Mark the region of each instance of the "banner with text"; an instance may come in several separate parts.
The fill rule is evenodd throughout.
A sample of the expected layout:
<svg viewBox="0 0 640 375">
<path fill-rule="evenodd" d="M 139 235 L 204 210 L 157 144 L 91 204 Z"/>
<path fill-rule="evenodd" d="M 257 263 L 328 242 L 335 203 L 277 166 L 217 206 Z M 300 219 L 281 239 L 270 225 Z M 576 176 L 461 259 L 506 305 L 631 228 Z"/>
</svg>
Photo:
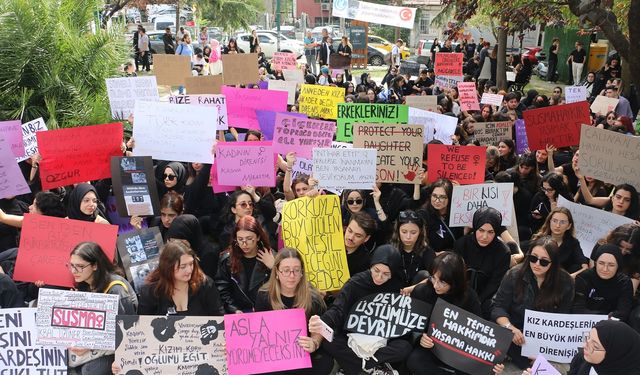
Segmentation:
<svg viewBox="0 0 640 375">
<path fill-rule="evenodd" d="M 315 148 L 313 151 L 313 175 L 319 182 L 319 188 L 331 190 L 358 189 L 371 189 L 375 183 L 376 173 L 376 162 L 377 150 L 372 149 L 352 148 L 336 148 L 326 149 Z"/>
<path fill-rule="evenodd" d="M 452 227 L 458 227 L 471 226 L 474 213 L 479 209 L 483 207 L 491 207 L 497 209 L 502 215 L 502 226 L 510 226 L 512 221 L 513 201 L 513 183 L 485 183 L 487 184 L 463 185 L 455 185 L 452 193 L 449 225 Z"/>
<path fill-rule="evenodd" d="M 492 322 L 483 319 L 439 298 L 432 310 L 428 333 L 435 345 L 431 350 L 440 360 L 460 371 L 473 375 L 479 375 L 492 374 L 494 365 L 504 361 L 513 336 L 511 331 Z"/>
<path fill-rule="evenodd" d="M 169 103 L 174 104 L 181 104 L 205 106 L 217 108 L 218 113 L 216 130 L 227 130 L 229 122 L 227 111 L 226 99 L 225 95 L 219 94 L 216 95 L 212 94 L 202 94 L 198 95 L 187 95 L 169 96 Z"/>
<path fill-rule="evenodd" d="M 39 132 L 48 130 L 44 121 L 41 117 L 32 121 L 22 124 L 22 133 L 23 147 L 25 151 L 24 156 L 16 158 L 19 162 L 27 159 L 38 152 L 38 146 L 36 133 Z"/>
<path fill-rule="evenodd" d="M 116 199 L 118 214 L 123 217 L 132 216 L 148 216 L 159 215 L 160 211 L 159 204 L 159 200 L 153 168 L 153 161 L 151 157 L 147 156 L 140 157 L 112 157 L 111 164 L 112 191 Z"/>
<path fill-rule="evenodd" d="M 275 152 L 285 155 L 289 152 L 296 152 L 296 155 L 304 158 L 311 158 L 313 153 L 313 148 L 330 148 L 336 131 L 336 126 L 335 122 L 310 119 L 306 119 L 279 113 L 277 113 L 275 119 L 275 126 L 273 140 L 273 148 Z"/>
<path fill-rule="evenodd" d="M 499 107 L 503 104 L 502 103 L 504 95 L 495 94 L 489 93 L 483 93 L 481 99 L 480 103 L 483 104 L 487 104 Z"/>
<path fill-rule="evenodd" d="M 311 367 L 310 355 L 299 346 L 297 338 L 301 336 L 307 336 L 307 322 L 304 309 L 285 309 L 271 311 L 237 314 L 229 314 L 224 316 L 224 333 L 226 344 L 229 375 L 235 375 L 256 374 L 288 370 L 307 368 Z"/>
<path fill-rule="evenodd" d="M 222 89 L 222 94 L 226 95 L 228 116 L 229 116 L 229 126 L 247 129 L 259 130 L 260 128 L 256 114 L 256 110 L 266 110 L 278 112 L 287 112 L 287 106 L 288 94 L 283 91 L 274 91 L 236 88 L 225 86 Z"/>
<path fill-rule="evenodd" d="M 408 108 L 406 105 L 384 104 L 344 103 L 338 104 L 337 129 L 336 141 L 351 142 L 353 139 L 353 124 L 357 122 L 364 123 L 371 123 L 382 124 L 386 123 L 405 124 L 408 122 Z"/>
<path fill-rule="evenodd" d="M 0 309 L 0 365 L 4 374 L 16 374 L 63 375 L 67 374 L 67 352 L 66 348 L 36 345 L 37 334 L 36 323 L 36 308 L 18 308 L 8 309 Z"/>
<path fill-rule="evenodd" d="M 23 142 L 22 130 L 21 121 L 17 120 L 13 120 L 9 121 L 0 121 L 0 141 L 3 141 L 7 143 L 9 147 L 15 158 L 22 158 L 25 154 L 25 150 Z"/>
<path fill-rule="evenodd" d="M 434 71 L 436 76 L 463 76 L 463 61 L 464 53 L 437 52 L 435 55 L 435 62 Z"/>
<path fill-rule="evenodd" d="M 268 141 L 272 140 L 275 126 L 275 117 L 277 113 L 280 113 L 289 116 L 294 116 L 300 118 L 308 118 L 305 114 L 293 112 L 277 112 L 265 110 L 255 110 L 256 116 L 260 129 L 263 135 L 263 140 Z"/>
<path fill-rule="evenodd" d="M 118 226 L 32 214 L 24 214 L 19 248 L 13 280 L 33 282 L 41 280 L 50 285 L 69 287 L 73 287 L 73 277 L 65 265 L 69 262 L 69 255 L 72 249 L 81 242 L 90 241 L 98 243 L 110 260 L 114 259 Z"/>
<path fill-rule="evenodd" d="M 526 130 L 529 147 L 532 150 L 544 149 L 547 144 L 553 145 L 558 148 L 578 145 L 580 141 L 580 128 L 582 124 L 590 124 L 591 120 L 588 101 L 574 103 L 558 106 L 553 106 L 535 109 L 527 110 L 523 112 L 523 116 L 526 126 Z"/>
<path fill-rule="evenodd" d="M 475 129 L 473 135 L 478 142 L 482 145 L 496 145 L 496 147 L 501 140 L 512 139 L 513 122 L 509 121 L 505 121 L 503 122 L 484 122 L 472 123 Z"/>
<path fill-rule="evenodd" d="M 326 119 L 337 119 L 338 111 L 337 107 L 339 103 L 344 103 L 345 89 L 340 87 L 335 87 L 305 84 L 304 84 L 301 87 L 299 98 L 299 112 L 307 114 L 308 116 Z"/>
<path fill-rule="evenodd" d="M 273 187 L 275 186 L 274 152 L 271 142 L 218 142 L 216 149 L 216 165 L 217 169 L 218 183 L 222 185 L 233 186 L 243 186 L 247 185 Z"/>
<path fill-rule="evenodd" d="M 340 200 L 337 195 L 324 195 L 313 198 L 303 197 L 285 203 L 282 213 L 282 236 L 286 246 L 297 249 L 304 258 L 307 280 L 317 288 L 323 291 L 329 291 L 340 290 L 350 277 L 348 267 L 344 242 Z"/>
<path fill-rule="evenodd" d="M 587 90 L 586 86 L 579 85 L 581 86 L 565 86 L 565 99 L 567 104 L 583 101 L 587 101 Z"/>
<path fill-rule="evenodd" d="M 479 146 L 458 146 L 448 145 L 428 144 L 428 158 L 427 162 L 428 182 L 433 182 L 441 178 L 445 178 L 457 182 L 462 185 L 469 184 L 479 184 L 484 182 L 486 158 L 486 148 Z"/>
<path fill-rule="evenodd" d="M 514 124 L 515 129 L 516 151 L 519 155 L 523 154 L 529 149 L 527 136 L 525 124 L 524 120 L 517 119 Z"/>
<path fill-rule="evenodd" d="M 37 344 L 42 345 L 73 347 L 101 350 L 114 350 L 116 337 L 115 326 L 115 321 L 118 310 L 120 296 L 116 294 L 95 293 L 39 288 L 36 319 L 38 334 Z"/>
<path fill-rule="evenodd" d="M 522 356 L 535 357 L 542 354 L 548 360 L 561 363 L 569 363 L 578 352 L 578 348 L 584 347 L 585 338 L 593 327 L 600 321 L 609 319 L 607 315 L 582 314 L 562 314 L 541 312 L 527 309 L 525 313 L 525 321 L 522 331 L 525 341 L 522 347 Z"/>
<path fill-rule="evenodd" d="M 394 183 L 415 184 L 420 182 L 416 179 L 422 166 L 423 140 L 424 127 L 417 125 L 389 124 L 362 124 L 358 123 L 353 125 L 354 147 L 378 150 L 377 156 L 376 181 L 384 183 Z"/>
<path fill-rule="evenodd" d="M 8 142 L 0 138 L 0 199 L 7 198 L 12 198 L 19 195 L 27 194 L 31 191 L 24 177 Z"/>
<path fill-rule="evenodd" d="M 124 270 L 125 270 L 128 280 L 130 280 L 137 291 L 142 287 L 148 274 L 155 269 L 158 265 L 160 253 L 163 246 L 163 240 L 158 227 L 153 227 L 118 236 L 117 246 Z"/>
<path fill-rule="evenodd" d="M 271 62 L 274 69 L 284 70 L 285 69 L 296 69 L 297 65 L 296 58 L 296 54 L 288 52 L 274 52 L 272 58 Z"/>
<path fill-rule="evenodd" d="M 403 28 L 412 29 L 414 25 L 416 12 L 416 8 L 412 8 L 401 6 L 394 6 L 355 0 L 339 0 L 333 2 L 332 12 L 332 16 L 351 19 L 373 23 L 381 24 Z"/>
<path fill-rule="evenodd" d="M 480 109 L 478 98 L 478 94 L 475 82 L 461 82 L 457 85 L 459 93 L 460 106 L 462 111 L 473 111 L 471 110 L 479 111 Z"/>
<path fill-rule="evenodd" d="M 116 342 L 115 363 L 120 366 L 122 374 L 132 374 L 142 372 L 148 374 L 196 375 L 202 374 L 219 375 L 227 375 L 226 350 L 224 332 L 224 318 L 208 316 L 177 316 L 173 315 L 157 316 L 118 315 L 116 321 Z"/>
<path fill-rule="evenodd" d="M 113 119 L 125 120 L 133 113 L 136 100 L 149 101 L 160 101 L 157 87 L 156 76 L 144 76 L 142 77 L 132 77 L 110 78 L 106 78 L 106 84 L 111 110 L 111 115 Z"/>
<path fill-rule="evenodd" d="M 458 76 L 451 75 L 447 76 L 443 75 L 438 75 L 437 77 L 436 75 L 434 82 L 435 86 L 439 87 L 440 88 L 449 88 L 453 89 L 453 88 L 457 87 L 458 84 L 463 81 L 463 77 L 462 75 Z"/>
<path fill-rule="evenodd" d="M 438 140 L 447 145 L 452 144 L 452 136 L 454 135 L 457 125 L 458 118 L 452 116 L 442 115 L 442 114 L 410 107 L 409 110 L 409 123 L 414 124 L 423 125 L 424 129 L 424 138 L 423 143 L 427 144 L 433 140 Z"/>
</svg>

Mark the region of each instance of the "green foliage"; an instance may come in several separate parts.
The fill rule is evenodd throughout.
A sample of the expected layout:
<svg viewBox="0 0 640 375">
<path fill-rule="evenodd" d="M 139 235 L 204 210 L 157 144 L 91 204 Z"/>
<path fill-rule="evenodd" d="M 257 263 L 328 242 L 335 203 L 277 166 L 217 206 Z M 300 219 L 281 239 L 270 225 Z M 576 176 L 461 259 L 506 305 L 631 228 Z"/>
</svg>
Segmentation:
<svg viewBox="0 0 640 375">
<path fill-rule="evenodd" d="M 102 2 L 95 0 L 3 0 L 0 4 L 0 30 L 4 30 L 0 42 L 0 119 L 20 119 L 24 122 L 40 117 L 45 119 L 49 128 L 68 127 L 109 122 L 111 118 L 106 90 L 105 79 L 117 74 L 119 66 L 126 60 L 128 53 L 124 43 L 123 31 L 115 28 L 109 31 L 99 29 L 92 33 L 91 24 L 94 19 L 94 13 Z"/>
<path fill-rule="evenodd" d="M 208 24 L 219 27 L 226 32 L 232 32 L 239 29 L 248 29 L 250 23 L 254 22 L 257 15 L 261 14 L 264 10 L 264 6 L 261 0 L 218 0 L 214 1 L 206 0 L 199 0 L 197 3 L 202 13 L 202 17 L 206 20 Z"/>
</svg>

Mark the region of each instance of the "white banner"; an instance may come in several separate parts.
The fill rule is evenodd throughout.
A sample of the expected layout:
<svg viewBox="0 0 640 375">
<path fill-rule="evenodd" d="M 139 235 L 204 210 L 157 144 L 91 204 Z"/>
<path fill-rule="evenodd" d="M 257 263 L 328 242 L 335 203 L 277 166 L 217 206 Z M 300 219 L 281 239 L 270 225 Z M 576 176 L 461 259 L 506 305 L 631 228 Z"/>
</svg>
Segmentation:
<svg viewBox="0 0 640 375">
<path fill-rule="evenodd" d="M 297 87 L 297 83 L 289 81 L 290 82 L 279 80 L 272 80 L 274 79 L 268 81 L 268 89 L 276 91 L 284 91 L 288 93 L 288 97 L 287 102 L 288 105 L 295 105 L 295 96 Z"/>
<path fill-rule="evenodd" d="M 522 348 L 522 355 L 528 357 L 535 357 L 542 354 L 548 360 L 561 363 L 570 363 L 580 347 L 584 346 L 585 337 L 597 322 L 608 319 L 607 315 L 581 314 L 561 314 L 540 312 L 526 309 L 525 314 L 525 320 L 523 330 L 525 342 Z"/>
<path fill-rule="evenodd" d="M 375 182 L 377 150 L 373 149 L 348 148 L 334 149 L 335 148 L 327 149 L 313 148 L 313 176 L 318 179 L 320 188 L 327 189 L 372 189 Z"/>
<path fill-rule="evenodd" d="M 355 0 L 333 0 L 332 16 L 358 20 L 367 22 L 376 23 L 398 27 L 412 29 L 414 26 L 416 12 L 416 8 L 402 7 L 378 4 Z"/>
<path fill-rule="evenodd" d="M 145 76 L 143 77 L 132 77 L 110 78 L 106 79 L 106 84 L 111 110 L 111 114 L 114 119 L 127 119 L 133 111 L 136 100 L 151 101 L 159 101 L 159 95 L 155 76 Z"/>
<path fill-rule="evenodd" d="M 598 240 L 606 236 L 609 231 L 619 226 L 633 222 L 633 220 L 626 217 L 588 206 L 575 203 L 567 200 L 560 195 L 558 201 L 558 206 L 568 208 L 572 215 L 576 232 L 576 236 L 580 243 L 583 253 L 586 257 L 590 257 L 592 250 Z"/>
<path fill-rule="evenodd" d="M 217 108 L 218 113 L 217 120 L 217 130 L 227 130 L 229 122 L 227 111 L 226 96 L 222 94 L 201 94 L 197 95 L 185 95 L 169 96 L 169 103 L 176 104 L 182 104 L 204 106 Z"/>
<path fill-rule="evenodd" d="M 568 104 L 587 100 L 587 95 L 586 86 L 565 86 L 565 95 L 566 103 Z"/>
<path fill-rule="evenodd" d="M 135 125 L 133 134 L 136 144 L 134 150 L 134 156 L 151 156 L 155 159 L 188 162 L 196 162 L 208 164 L 213 163 L 212 147 L 215 141 L 218 115 L 218 111 L 216 107 L 188 105 L 180 105 L 158 102 L 146 102 L 136 101 L 135 112 Z"/>
<path fill-rule="evenodd" d="M 500 107 L 502 104 L 503 99 L 503 95 L 488 93 L 483 93 L 482 96 L 480 103 L 483 104 L 487 104 L 496 106 Z"/>
<path fill-rule="evenodd" d="M 454 186 L 451 203 L 450 222 L 450 227 L 458 227 L 471 226 L 474 213 L 479 209 L 483 207 L 492 207 L 499 211 L 502 215 L 502 226 L 511 226 L 513 206 L 513 183 L 488 183 L 486 184 L 460 185 Z"/>
<path fill-rule="evenodd" d="M 67 352 L 66 348 L 36 345 L 36 308 L 17 308 L 13 309 L 0 309 L 0 354 L 1 374 L 49 374 L 62 375 L 67 374 Z"/>
<path fill-rule="evenodd" d="M 29 122 L 21 124 L 22 129 L 23 141 L 25 152 L 25 156 L 16 158 L 18 162 L 28 159 L 33 155 L 39 152 L 38 148 L 36 132 L 39 131 L 46 131 L 48 130 L 45 122 L 42 117 L 38 118 Z"/>
<path fill-rule="evenodd" d="M 119 296 L 114 294 L 95 293 L 59 290 L 42 288 L 39 290 L 36 322 L 38 333 L 37 344 L 68 347 L 76 347 L 90 349 L 115 350 L 115 342 L 116 338 L 115 321 L 118 312 Z"/>
<path fill-rule="evenodd" d="M 458 119 L 456 117 L 448 116 L 433 112 L 411 107 L 409 107 L 408 120 L 409 124 L 424 125 L 424 138 L 423 143 L 427 143 L 434 139 L 438 140 L 447 145 L 452 145 L 452 140 L 451 138 L 455 131 Z"/>
<path fill-rule="evenodd" d="M 436 76 L 435 81 L 435 86 L 439 87 L 440 88 L 453 88 L 457 87 L 458 83 L 463 81 L 463 77 L 461 76 Z"/>
</svg>

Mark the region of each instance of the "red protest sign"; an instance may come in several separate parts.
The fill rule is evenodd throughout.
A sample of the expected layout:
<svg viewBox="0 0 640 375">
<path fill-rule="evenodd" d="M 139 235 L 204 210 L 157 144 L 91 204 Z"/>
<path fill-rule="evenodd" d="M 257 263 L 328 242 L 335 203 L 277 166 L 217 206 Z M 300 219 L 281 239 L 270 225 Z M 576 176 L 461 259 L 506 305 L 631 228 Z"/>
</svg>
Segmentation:
<svg viewBox="0 0 640 375">
<path fill-rule="evenodd" d="M 589 102 L 584 101 L 574 103 L 547 107 L 523 111 L 523 114 L 527 136 L 529 149 L 534 150 L 545 149 L 546 145 L 550 144 L 556 147 L 564 147 L 578 145 L 580 142 L 580 129 L 582 124 L 591 124 Z"/>
<path fill-rule="evenodd" d="M 41 280 L 50 285 L 69 287 L 73 287 L 73 277 L 65 265 L 69 262 L 69 255 L 75 246 L 81 242 L 90 241 L 98 243 L 109 259 L 114 259 L 115 254 L 118 226 L 32 214 L 25 214 L 23 222 L 19 248 L 14 275 L 15 280 L 31 282 Z"/>
<path fill-rule="evenodd" d="M 436 75 L 453 76 L 463 76 L 463 53 L 454 53 L 440 52 L 436 53 L 435 62 L 435 66 L 434 70 Z"/>
<path fill-rule="evenodd" d="M 40 164 L 41 181 L 43 190 L 46 190 L 79 182 L 109 178 L 111 174 L 110 169 L 110 160 L 112 156 L 122 156 L 121 146 L 123 137 L 123 123 L 111 123 L 107 124 L 62 129 L 36 133 L 40 153 L 42 157 Z"/>
<path fill-rule="evenodd" d="M 441 178 L 444 178 L 459 182 L 462 185 L 483 183 L 485 175 L 486 153 L 486 148 L 477 146 L 461 146 L 449 145 L 429 144 L 427 165 L 428 171 L 428 182 L 433 182 Z"/>
<path fill-rule="evenodd" d="M 476 87 L 474 82 L 459 82 L 457 85 L 458 89 L 460 102 L 461 111 L 480 110 L 478 99 L 478 95 Z"/>
</svg>

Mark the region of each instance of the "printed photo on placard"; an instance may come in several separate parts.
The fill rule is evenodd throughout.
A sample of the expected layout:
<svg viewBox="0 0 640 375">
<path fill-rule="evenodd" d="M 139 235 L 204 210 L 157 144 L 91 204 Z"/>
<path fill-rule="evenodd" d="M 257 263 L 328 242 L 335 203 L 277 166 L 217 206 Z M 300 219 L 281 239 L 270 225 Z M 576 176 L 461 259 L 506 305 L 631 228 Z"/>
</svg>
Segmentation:
<svg viewBox="0 0 640 375">
<path fill-rule="evenodd" d="M 113 157 L 111 161 L 111 172 L 113 187 L 113 192 L 116 199 L 116 207 L 120 216 L 153 216 L 159 214 L 159 200 L 153 173 L 153 162 L 151 157 L 143 156 L 138 156 L 134 157 Z"/>
<path fill-rule="evenodd" d="M 146 276 L 158 266 L 159 257 L 163 243 L 161 234 L 157 227 L 152 227 L 131 233 L 119 236 L 117 242 L 117 246 L 127 277 L 133 284 L 135 289 L 139 290 L 144 283 Z"/>
</svg>

